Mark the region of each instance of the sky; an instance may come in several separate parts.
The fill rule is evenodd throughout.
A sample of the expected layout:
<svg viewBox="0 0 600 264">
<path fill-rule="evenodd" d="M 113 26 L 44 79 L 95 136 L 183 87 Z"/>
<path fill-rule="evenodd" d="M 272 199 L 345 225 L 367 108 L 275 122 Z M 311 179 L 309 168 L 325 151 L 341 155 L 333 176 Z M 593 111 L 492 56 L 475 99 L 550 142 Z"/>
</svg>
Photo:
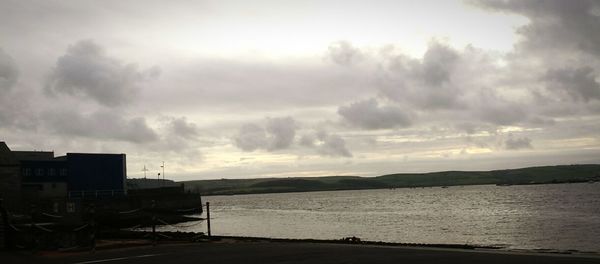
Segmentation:
<svg viewBox="0 0 600 264">
<path fill-rule="evenodd" d="M 47 150 L 61 156 L 68 152 L 127 153 L 128 178 L 144 177 L 143 167 L 148 167 L 147 177 L 156 177 L 164 160 L 166 178 L 178 181 L 200 179 L 348 175 L 374 176 L 388 173 L 502 169 L 544 165 L 600 163 L 600 2 L 579 0 L 357 1 L 226 0 L 212 1 L 59 1 L 0 0 L 0 137 L 12 150 Z"/>
</svg>

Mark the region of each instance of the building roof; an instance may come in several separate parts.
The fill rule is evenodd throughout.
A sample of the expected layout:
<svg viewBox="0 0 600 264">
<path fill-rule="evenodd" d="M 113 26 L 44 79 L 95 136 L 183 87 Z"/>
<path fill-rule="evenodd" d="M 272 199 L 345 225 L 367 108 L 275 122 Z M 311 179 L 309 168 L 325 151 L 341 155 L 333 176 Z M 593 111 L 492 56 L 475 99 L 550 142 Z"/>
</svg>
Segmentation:
<svg viewBox="0 0 600 264">
<path fill-rule="evenodd" d="M 0 142 L 0 166 L 17 166 L 20 164 L 5 142 Z"/>
<path fill-rule="evenodd" d="M 23 160 L 32 161 L 36 161 L 53 160 L 54 158 L 54 152 L 50 151 L 12 151 L 16 159 L 20 161 L 25 161 Z"/>
</svg>

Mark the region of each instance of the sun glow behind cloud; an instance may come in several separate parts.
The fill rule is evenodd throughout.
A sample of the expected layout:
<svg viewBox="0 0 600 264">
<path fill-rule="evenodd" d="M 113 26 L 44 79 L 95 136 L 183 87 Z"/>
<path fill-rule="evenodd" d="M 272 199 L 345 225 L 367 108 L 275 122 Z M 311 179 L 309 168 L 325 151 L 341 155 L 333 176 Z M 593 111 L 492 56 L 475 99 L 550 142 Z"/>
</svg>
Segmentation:
<svg viewBox="0 0 600 264">
<path fill-rule="evenodd" d="M 204 5 L 186 10 L 177 10 L 187 14 L 178 19 L 168 20 L 159 20 L 156 26 L 164 35 L 152 41 L 168 41 L 168 46 L 178 52 L 189 55 L 211 56 L 235 58 L 258 58 L 267 59 L 309 56 L 322 54 L 325 48 L 334 41 L 343 40 L 351 41 L 355 46 L 376 48 L 394 43 L 406 53 L 415 56 L 421 56 L 426 49 L 427 43 L 433 38 L 442 38 L 458 47 L 470 44 L 483 48 L 504 51 L 510 50 L 516 39 L 514 28 L 525 23 L 524 19 L 516 16 L 499 14 L 489 15 L 466 7 L 459 1 L 420 1 L 419 5 L 406 1 L 380 1 L 367 6 L 362 1 L 297 1 L 293 2 L 265 1 L 246 3 L 235 1 L 207 1 Z M 149 28 L 147 35 L 155 34 L 156 28 Z M 489 29 L 495 32 L 491 37 L 488 33 Z"/>
</svg>

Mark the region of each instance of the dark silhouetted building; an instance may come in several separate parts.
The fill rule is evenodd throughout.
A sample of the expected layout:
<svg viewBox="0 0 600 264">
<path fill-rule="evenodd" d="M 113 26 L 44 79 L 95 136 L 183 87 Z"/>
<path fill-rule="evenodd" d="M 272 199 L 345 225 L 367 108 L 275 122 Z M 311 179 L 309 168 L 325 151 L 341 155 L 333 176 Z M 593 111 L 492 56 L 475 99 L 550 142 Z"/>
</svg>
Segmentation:
<svg viewBox="0 0 600 264">
<path fill-rule="evenodd" d="M 122 196 L 126 194 L 126 154 L 101 154 L 79 153 L 68 153 L 64 156 L 54 157 L 54 152 L 40 151 L 11 151 L 4 142 L 0 142 L 0 195 L 15 200 L 14 196 L 19 198 L 22 192 L 27 199 L 66 197 L 73 198 Z"/>
<path fill-rule="evenodd" d="M 126 194 L 126 154 L 99 154 L 77 153 L 67 153 L 66 157 L 67 169 L 67 184 L 70 195 L 78 195 L 78 193 L 82 195 L 104 195 Z"/>
<path fill-rule="evenodd" d="M 20 207 L 21 199 L 21 188 L 20 165 L 17 159 L 5 143 L 6 142 L 0 142 L 0 199 L 4 199 L 3 206 L 9 209 L 14 209 Z"/>
</svg>

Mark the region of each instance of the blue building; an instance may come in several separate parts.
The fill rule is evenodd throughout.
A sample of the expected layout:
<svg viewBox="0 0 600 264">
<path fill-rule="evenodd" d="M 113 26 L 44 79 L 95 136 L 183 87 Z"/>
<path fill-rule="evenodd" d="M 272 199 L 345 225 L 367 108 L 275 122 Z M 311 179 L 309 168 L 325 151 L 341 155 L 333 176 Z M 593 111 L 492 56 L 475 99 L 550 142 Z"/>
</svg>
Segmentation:
<svg viewBox="0 0 600 264">
<path fill-rule="evenodd" d="M 113 196 L 117 194 L 126 194 L 126 154 L 100 154 L 78 153 L 67 153 L 66 157 L 67 179 L 67 186 L 70 196 L 83 195 L 107 196 L 108 195 Z"/>
</svg>

